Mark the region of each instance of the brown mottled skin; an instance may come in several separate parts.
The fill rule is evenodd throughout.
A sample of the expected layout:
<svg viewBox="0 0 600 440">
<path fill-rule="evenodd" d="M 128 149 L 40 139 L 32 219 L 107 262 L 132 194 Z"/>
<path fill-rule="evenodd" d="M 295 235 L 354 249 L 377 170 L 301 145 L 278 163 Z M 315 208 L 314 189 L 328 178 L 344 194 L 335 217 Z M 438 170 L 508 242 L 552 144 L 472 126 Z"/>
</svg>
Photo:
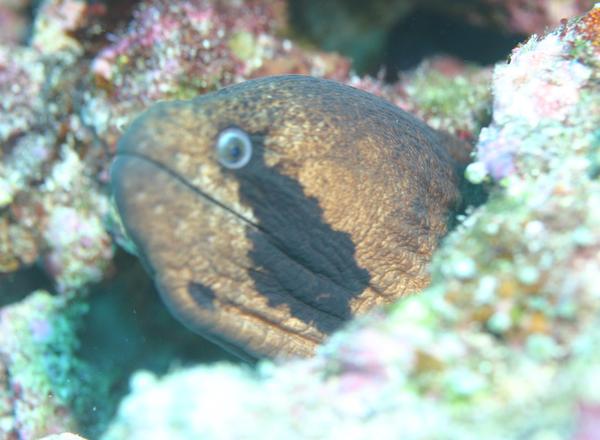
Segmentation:
<svg viewBox="0 0 600 440">
<path fill-rule="evenodd" d="M 351 316 L 423 288 L 429 282 L 426 266 L 440 238 L 446 233 L 449 214 L 459 198 L 456 164 L 444 147 L 449 140 L 412 116 L 376 96 L 328 80 L 293 75 L 253 80 L 190 100 L 157 103 L 135 120 L 120 140 L 111 173 L 116 202 L 126 228 L 171 311 L 191 329 L 232 348 L 254 356 L 311 355 L 319 343 Z M 235 171 L 222 167 L 216 159 L 215 142 L 221 130 L 236 126 L 251 135 L 254 155 L 246 166 Z"/>
</svg>

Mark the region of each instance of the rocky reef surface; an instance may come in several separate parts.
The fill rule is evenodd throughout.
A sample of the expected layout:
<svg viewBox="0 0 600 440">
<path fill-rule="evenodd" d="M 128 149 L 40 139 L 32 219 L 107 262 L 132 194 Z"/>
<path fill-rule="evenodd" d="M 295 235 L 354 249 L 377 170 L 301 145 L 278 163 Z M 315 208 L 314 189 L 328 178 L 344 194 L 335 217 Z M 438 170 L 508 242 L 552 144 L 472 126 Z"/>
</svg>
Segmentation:
<svg viewBox="0 0 600 440">
<path fill-rule="evenodd" d="M 0 22 L 9 9 L 25 23 L 0 35 L 0 156 L 0 438 L 30 439 L 71 430 L 95 438 L 111 439 L 183 437 L 226 438 L 262 438 L 265 432 L 287 438 L 368 438 L 439 438 L 442 425 L 444 438 L 556 438 L 591 439 L 600 435 L 600 395 L 594 384 L 600 380 L 600 360 L 595 349 L 600 341 L 600 294 L 596 285 L 600 262 L 600 194 L 598 184 L 600 154 L 600 6 L 526 41 L 493 69 L 471 66 L 451 57 L 432 57 L 390 85 L 379 78 L 354 76 L 347 58 L 300 45 L 289 35 L 285 2 L 278 0 L 172 2 L 151 0 L 110 5 L 73 0 L 46 0 L 36 7 L 27 44 L 23 43 L 29 2 L 0 2 Z M 255 368 L 227 363 L 180 368 L 162 377 L 155 371 L 137 371 L 131 378 L 131 393 L 123 399 L 116 416 L 111 416 L 130 372 L 147 365 L 92 362 L 85 353 L 96 349 L 95 360 L 113 357 L 86 329 L 95 313 L 116 316 L 96 305 L 95 297 L 119 296 L 134 312 L 128 319 L 146 321 L 158 318 L 135 298 L 139 283 L 121 280 L 130 267 L 115 249 L 121 239 L 109 198 L 108 169 L 116 141 L 127 123 L 151 103 L 160 99 L 186 98 L 253 77 L 288 72 L 330 77 L 385 97 L 431 124 L 476 144 L 476 156 L 467 170 L 468 180 L 489 190 L 488 202 L 465 213 L 459 226 L 444 241 L 432 264 L 432 286 L 423 293 L 353 322 L 328 342 L 314 359 L 280 363 L 262 362 Z M 583 2 L 544 2 L 537 17 L 551 17 L 519 30 L 528 33 L 583 11 Z M 104 326 L 122 332 L 121 339 L 135 339 L 133 331 L 106 318 Z M 53 294 L 37 289 L 30 294 L 31 277 L 50 284 Z M 170 344 L 158 338 L 150 341 L 148 352 Z"/>
</svg>

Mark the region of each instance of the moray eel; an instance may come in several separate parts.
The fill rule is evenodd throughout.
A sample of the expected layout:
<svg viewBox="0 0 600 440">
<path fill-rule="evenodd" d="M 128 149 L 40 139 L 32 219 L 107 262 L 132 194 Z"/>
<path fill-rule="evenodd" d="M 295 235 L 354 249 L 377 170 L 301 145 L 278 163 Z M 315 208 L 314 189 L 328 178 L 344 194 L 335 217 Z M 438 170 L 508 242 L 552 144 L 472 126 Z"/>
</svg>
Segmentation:
<svg viewBox="0 0 600 440">
<path fill-rule="evenodd" d="M 295 75 L 254 79 L 187 101 L 157 102 L 135 120 L 119 140 L 111 174 L 115 201 L 124 225 L 169 309 L 189 328 L 229 348 L 255 356 L 308 356 L 332 332 L 354 315 L 419 290 L 428 284 L 427 264 L 440 238 L 446 233 L 449 214 L 459 199 L 457 164 L 446 148 L 448 138 L 386 101 L 365 92 L 332 81 Z"/>
</svg>

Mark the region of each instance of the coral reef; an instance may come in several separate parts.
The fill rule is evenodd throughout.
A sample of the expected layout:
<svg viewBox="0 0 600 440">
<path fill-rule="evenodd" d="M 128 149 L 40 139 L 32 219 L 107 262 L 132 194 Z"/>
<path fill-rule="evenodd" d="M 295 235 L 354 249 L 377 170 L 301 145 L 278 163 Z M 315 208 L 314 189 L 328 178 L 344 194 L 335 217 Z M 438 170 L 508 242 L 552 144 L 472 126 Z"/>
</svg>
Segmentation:
<svg viewBox="0 0 600 440">
<path fill-rule="evenodd" d="M 163 377 L 141 371 L 132 378 L 133 393 L 127 398 L 105 438 L 180 435 L 263 437 L 266 431 L 282 437 L 366 436 L 420 438 L 439 435 L 439 426 L 447 427 L 446 439 L 476 432 L 481 437 L 533 436 L 587 438 L 598 436 L 600 398 L 593 384 L 598 383 L 599 300 L 593 288 L 599 264 L 598 182 L 600 155 L 598 72 L 600 68 L 600 7 L 544 36 L 533 37 L 494 70 L 493 90 L 488 89 L 491 71 L 448 58 L 431 59 L 390 86 L 378 78 L 352 76 L 347 58 L 309 49 L 288 38 L 284 0 L 170 2 L 154 0 L 103 3 L 78 0 L 37 1 L 28 44 L 22 46 L 30 1 L 0 0 L 0 25 L 7 16 L 15 17 L 15 27 L 1 26 L 0 41 L 0 295 L 3 302 L 20 301 L 0 309 L 0 438 L 33 438 L 63 431 L 84 432 L 96 438 L 116 394 L 112 388 L 136 365 L 134 358 L 161 356 L 160 365 L 172 362 L 173 346 L 188 347 L 184 335 L 175 343 L 156 337 L 103 375 L 80 361 L 75 330 L 90 299 L 83 295 L 94 282 L 107 280 L 113 269 L 130 270 L 115 260 L 107 172 L 116 140 L 131 118 L 157 99 L 185 98 L 252 77 L 289 72 L 331 77 L 380 95 L 465 140 L 478 140 L 476 162 L 467 169 L 468 179 L 491 188 L 490 202 L 465 214 L 462 225 L 448 238 L 433 265 L 434 285 L 425 293 L 351 325 L 326 345 L 315 359 L 282 365 L 263 363 L 256 370 L 223 364 L 185 369 Z M 468 20 L 520 32 L 537 31 L 583 9 L 582 1 L 504 2 L 481 0 L 477 9 L 472 2 L 428 2 L 430 8 L 461 14 Z M 143 310 L 144 299 L 119 294 L 141 290 L 136 280 L 119 285 L 122 279 L 104 290 L 119 293 L 118 310 L 99 307 L 100 328 L 114 327 L 107 346 L 135 352 L 124 341 L 144 341 L 149 334 L 119 321 L 158 320 L 156 309 Z M 38 291 L 22 299 L 8 292 L 4 280 L 13 273 L 24 273 L 35 264 L 41 265 L 54 283 L 58 296 Z M 385 16 L 408 14 L 408 1 Z M 99 352 L 95 359 L 99 365 L 109 356 Z"/>
<path fill-rule="evenodd" d="M 490 116 L 492 96 L 489 86 L 491 79 L 491 69 L 466 65 L 455 59 L 447 57 L 436 57 L 422 63 L 417 69 L 401 78 L 406 97 L 404 102 L 395 102 L 400 106 L 424 119 L 432 127 L 446 131 L 462 139 L 469 140 L 475 140 L 484 124 L 488 124 Z"/>
<path fill-rule="evenodd" d="M 600 108 L 593 83 L 597 76 L 599 44 L 596 40 L 599 10 L 595 8 L 574 26 L 566 27 L 541 39 L 535 36 L 514 51 L 508 64 L 498 66 L 495 70 L 493 123 L 482 131 L 477 151 L 478 161 L 471 168 L 483 168 L 496 180 L 509 176 L 523 180 L 527 175 L 534 177 L 556 168 L 566 174 L 571 168 L 576 172 L 575 179 L 579 179 L 580 168 L 586 164 L 570 167 L 564 165 L 565 155 L 573 150 L 585 150 L 586 145 L 595 140 L 580 136 L 582 128 L 592 133 L 597 125 Z M 574 155 L 572 160 L 581 161 L 580 155 Z M 557 168 L 557 160 L 561 166 Z"/>
<path fill-rule="evenodd" d="M 77 362 L 73 354 L 78 345 L 73 330 L 73 324 L 81 314 L 81 306 L 70 305 L 59 297 L 53 297 L 45 291 L 38 291 L 33 293 L 22 303 L 0 309 L 0 438 L 13 438 L 32 439 L 46 434 L 74 429 L 76 425 L 71 405 L 77 390 L 78 381 L 72 376 L 75 372 Z"/>
<path fill-rule="evenodd" d="M 481 133 L 477 148 L 477 161 L 467 170 L 470 180 L 487 183 L 492 188 L 489 202 L 464 216 L 462 225 L 448 237 L 432 264 L 433 285 L 422 294 L 397 303 L 385 314 L 376 312 L 335 335 L 314 359 L 278 365 L 263 362 L 256 372 L 226 365 L 183 370 L 159 379 L 142 371 L 132 378 L 132 394 L 124 400 L 117 418 L 104 437 L 111 440 L 159 433 L 164 436 L 240 437 L 259 438 L 266 432 L 288 438 L 333 438 L 352 434 L 352 438 L 437 438 L 443 426 L 443 438 L 597 438 L 600 395 L 596 386 L 600 372 L 600 358 L 596 349 L 600 341 L 599 300 L 595 275 L 600 272 L 600 224 L 596 162 L 600 139 L 597 32 L 594 27 L 600 10 L 600 4 L 581 19 L 573 20 L 541 38 L 536 36 L 514 51 L 510 63 L 497 66 L 494 75 L 494 111 L 491 126 Z M 156 424 L 150 428 L 147 413 L 156 414 Z"/>
<path fill-rule="evenodd" d="M 75 30 L 79 15 L 84 13 L 80 1 L 60 2 L 46 2 L 36 18 L 32 47 L 0 47 L 0 89 L 3 95 L 0 123 L 0 141 L 2 145 L 2 162 L 0 166 L 0 205 L 4 208 L 0 214 L 0 248 L 2 252 L 0 271 L 11 272 L 42 258 L 47 270 L 56 281 L 60 292 L 74 291 L 90 282 L 98 280 L 108 266 L 112 255 L 112 243 L 101 222 L 108 209 L 108 204 L 101 188 L 98 176 L 94 174 L 94 164 L 85 162 L 98 156 L 97 152 L 86 152 L 93 143 L 93 133 L 85 127 L 75 111 L 75 96 L 64 92 L 74 88 L 80 73 L 79 58 L 82 48 L 70 34 Z M 54 15 L 65 17 L 63 21 L 55 20 Z"/>
<path fill-rule="evenodd" d="M 0 439 L 32 439 L 69 430 L 90 433 L 94 438 L 98 436 L 98 427 L 106 424 L 113 405 L 109 390 L 115 385 L 107 375 L 100 374 L 97 366 L 80 357 L 81 349 L 78 334 L 89 308 L 83 298 L 52 295 L 45 291 L 39 290 L 31 293 L 22 301 L 0 309 Z"/>
</svg>

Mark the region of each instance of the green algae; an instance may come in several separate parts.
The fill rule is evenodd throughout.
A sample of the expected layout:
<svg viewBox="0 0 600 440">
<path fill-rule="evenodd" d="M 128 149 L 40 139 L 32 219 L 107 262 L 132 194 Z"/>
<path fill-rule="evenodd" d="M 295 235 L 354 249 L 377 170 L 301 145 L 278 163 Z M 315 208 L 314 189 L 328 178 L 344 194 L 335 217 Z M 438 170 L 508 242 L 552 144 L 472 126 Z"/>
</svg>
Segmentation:
<svg viewBox="0 0 600 440">
<path fill-rule="evenodd" d="M 450 129 L 458 135 L 462 130 L 476 136 L 482 127 L 490 122 L 492 97 L 489 85 L 489 73 L 475 66 L 467 66 L 461 74 L 455 75 L 448 75 L 424 65 L 418 68 L 412 76 L 412 80 L 406 88 L 411 101 L 428 123 L 436 128 Z"/>
<path fill-rule="evenodd" d="M 108 416 L 102 409 L 108 400 L 108 390 L 101 377 L 96 374 L 91 366 L 79 358 L 80 343 L 77 333 L 88 308 L 84 302 L 51 295 L 44 291 L 37 291 L 30 294 L 23 302 L 3 308 L 0 314 L 0 358 L 8 380 L 0 392 L 0 401 L 8 408 L 0 407 L 0 431 L 6 435 L 13 432 L 24 438 L 34 438 L 51 433 L 74 430 L 79 426 L 87 426 L 86 433 L 93 433 L 96 426 L 106 423 Z"/>
</svg>

